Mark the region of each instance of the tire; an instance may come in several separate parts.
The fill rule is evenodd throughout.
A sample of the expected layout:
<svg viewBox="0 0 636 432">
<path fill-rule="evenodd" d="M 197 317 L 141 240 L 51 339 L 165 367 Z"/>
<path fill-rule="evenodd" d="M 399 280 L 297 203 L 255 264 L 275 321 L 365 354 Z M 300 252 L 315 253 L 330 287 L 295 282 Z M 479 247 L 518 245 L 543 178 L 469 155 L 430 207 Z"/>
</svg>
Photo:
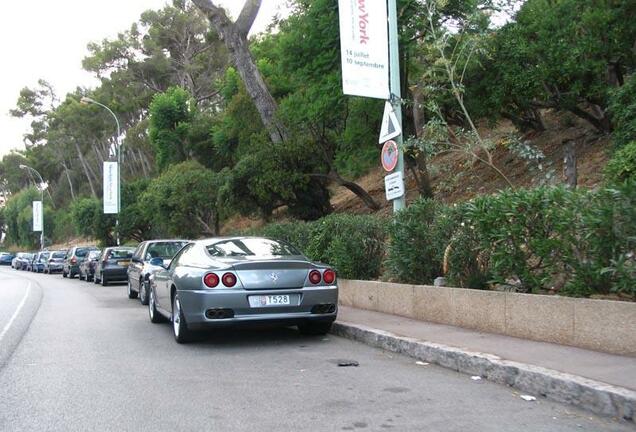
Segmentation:
<svg viewBox="0 0 636 432">
<path fill-rule="evenodd" d="M 149 285 L 148 281 L 140 281 L 139 284 L 139 289 L 138 296 L 139 294 L 139 299 L 142 305 L 148 305 L 149 303 L 149 297 L 148 293 L 149 289 Z"/>
<path fill-rule="evenodd" d="M 76 274 L 71 271 L 68 273 L 68 277 L 71 279 L 73 279 L 74 278 Z"/>
<path fill-rule="evenodd" d="M 78 280 L 82 281 L 83 279 L 84 281 L 84 278 L 81 271 L 78 274 Z"/>
<path fill-rule="evenodd" d="M 63 270 L 62 269 L 62 274 L 63 278 L 67 278 L 67 273 Z"/>
<path fill-rule="evenodd" d="M 94 278 L 94 276 L 91 276 L 91 275 L 87 273 L 85 281 L 86 280 L 87 282 L 91 282 Z"/>
<path fill-rule="evenodd" d="M 176 342 L 180 344 L 188 343 L 192 340 L 193 334 L 187 327 L 184 314 L 182 309 L 178 293 L 175 293 L 173 300 L 172 311 L 172 324 L 174 337 Z"/>
<path fill-rule="evenodd" d="M 93 282 L 94 284 L 98 284 L 102 281 L 98 278 L 97 279 L 97 275 L 96 273 L 93 277 Z"/>
<path fill-rule="evenodd" d="M 154 292 L 152 289 L 150 289 L 148 306 L 149 308 L 149 317 L 151 322 L 157 324 L 155 323 L 160 323 L 165 321 L 165 318 L 157 311 L 156 306 Z"/>
<path fill-rule="evenodd" d="M 101 285 L 104 286 L 108 286 L 109 284 L 108 280 L 107 279 L 103 274 L 101 280 Z"/>
<path fill-rule="evenodd" d="M 136 299 L 138 296 L 138 292 L 133 290 L 131 285 L 130 280 L 128 280 L 127 285 L 127 295 L 129 299 Z"/>
<path fill-rule="evenodd" d="M 331 328 L 333 322 L 324 322 L 320 321 L 314 322 L 311 321 L 298 325 L 299 332 L 304 335 L 324 335 L 328 333 Z"/>
</svg>

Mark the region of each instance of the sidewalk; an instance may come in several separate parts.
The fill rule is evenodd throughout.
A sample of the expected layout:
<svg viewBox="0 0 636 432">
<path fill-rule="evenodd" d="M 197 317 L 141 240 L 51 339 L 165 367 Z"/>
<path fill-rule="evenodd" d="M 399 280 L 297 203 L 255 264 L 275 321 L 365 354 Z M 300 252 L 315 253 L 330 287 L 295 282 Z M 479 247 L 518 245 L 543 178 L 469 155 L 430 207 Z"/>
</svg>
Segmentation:
<svg viewBox="0 0 636 432">
<path fill-rule="evenodd" d="M 481 375 L 487 379 L 513 386 L 525 391 L 534 391 L 536 396 L 541 395 L 608 415 L 634 419 L 636 408 L 636 358 L 598 352 L 550 343 L 538 342 L 415 320 L 398 316 L 343 306 L 339 306 L 339 315 L 334 330 L 336 334 L 444 366 L 466 373 Z"/>
</svg>

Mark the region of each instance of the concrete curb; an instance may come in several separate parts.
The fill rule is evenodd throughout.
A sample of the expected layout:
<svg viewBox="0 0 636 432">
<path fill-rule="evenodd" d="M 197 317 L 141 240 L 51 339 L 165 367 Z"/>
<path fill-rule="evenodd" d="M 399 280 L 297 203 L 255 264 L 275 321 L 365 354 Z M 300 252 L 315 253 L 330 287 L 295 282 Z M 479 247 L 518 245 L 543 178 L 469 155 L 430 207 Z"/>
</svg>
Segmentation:
<svg viewBox="0 0 636 432">
<path fill-rule="evenodd" d="M 506 360 L 494 355 L 468 351 L 457 348 L 396 335 L 392 333 L 352 323 L 338 321 L 333 324 L 331 332 L 335 335 L 358 341 L 371 346 L 412 357 L 419 360 L 435 364 L 463 373 L 480 376 L 491 381 L 513 387 L 525 393 L 544 397 L 559 402 L 573 405 L 600 414 L 634 421 L 636 414 L 636 392 L 585 378 L 540 367 Z"/>
</svg>

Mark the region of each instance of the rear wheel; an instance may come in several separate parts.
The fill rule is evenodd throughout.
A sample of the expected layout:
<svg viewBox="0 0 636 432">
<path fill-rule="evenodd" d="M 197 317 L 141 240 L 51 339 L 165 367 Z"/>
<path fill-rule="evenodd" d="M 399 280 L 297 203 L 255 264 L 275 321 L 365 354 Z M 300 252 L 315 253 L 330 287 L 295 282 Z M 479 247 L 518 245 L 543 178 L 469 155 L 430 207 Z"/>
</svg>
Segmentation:
<svg viewBox="0 0 636 432">
<path fill-rule="evenodd" d="M 129 299 L 134 299 L 138 297 L 138 293 L 132 289 L 131 283 L 129 279 L 128 281 L 127 286 L 127 294 Z"/>
<path fill-rule="evenodd" d="M 78 276 L 78 278 L 80 281 L 85 279 L 84 278 L 84 277 L 81 271 L 79 271 Z"/>
<path fill-rule="evenodd" d="M 173 331 L 176 342 L 180 344 L 186 343 L 192 340 L 192 333 L 187 327 L 187 325 L 181 305 L 178 293 L 175 293 L 173 300 L 172 315 Z"/>
<path fill-rule="evenodd" d="M 66 271 L 63 270 L 62 273 L 63 278 L 67 278 L 67 274 Z"/>
<path fill-rule="evenodd" d="M 142 305 L 148 305 L 149 301 L 149 282 L 147 281 L 139 281 L 139 298 Z"/>
<path fill-rule="evenodd" d="M 328 333 L 332 325 L 332 322 L 319 322 L 321 321 L 315 322 L 310 321 L 305 323 L 297 325 L 301 334 L 308 335 L 324 335 Z"/>
<path fill-rule="evenodd" d="M 149 300 L 148 304 L 149 308 L 149 317 L 151 322 L 154 323 L 160 323 L 166 320 L 165 319 L 158 311 L 157 312 L 154 293 L 152 289 L 150 289 L 149 294 Z"/>
</svg>

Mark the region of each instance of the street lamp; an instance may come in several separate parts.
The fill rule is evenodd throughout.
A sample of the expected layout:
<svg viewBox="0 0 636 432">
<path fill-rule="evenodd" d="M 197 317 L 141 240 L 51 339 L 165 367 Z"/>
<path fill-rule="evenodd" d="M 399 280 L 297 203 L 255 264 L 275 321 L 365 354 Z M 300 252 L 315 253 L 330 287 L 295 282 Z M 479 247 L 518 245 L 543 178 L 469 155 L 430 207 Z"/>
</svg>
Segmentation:
<svg viewBox="0 0 636 432">
<path fill-rule="evenodd" d="M 115 120 L 117 128 L 116 147 L 117 169 L 117 206 L 116 229 L 116 237 L 117 245 L 120 246 L 119 225 L 119 214 L 121 210 L 121 167 L 121 153 L 120 134 L 121 136 L 120 128 L 120 124 L 118 119 L 114 112 L 107 106 L 87 96 L 82 96 L 80 100 L 80 104 L 95 104 L 107 110 Z"/>
<path fill-rule="evenodd" d="M 44 214 L 43 216 L 44 210 L 44 182 L 42 177 L 38 171 L 31 167 L 20 163 L 19 168 L 24 170 L 28 170 L 36 174 L 40 181 L 41 192 L 42 212 L 42 221 L 44 218 Z M 40 241 L 40 250 L 44 250 L 45 245 L 44 244 L 44 223 L 42 223 Z"/>
</svg>

